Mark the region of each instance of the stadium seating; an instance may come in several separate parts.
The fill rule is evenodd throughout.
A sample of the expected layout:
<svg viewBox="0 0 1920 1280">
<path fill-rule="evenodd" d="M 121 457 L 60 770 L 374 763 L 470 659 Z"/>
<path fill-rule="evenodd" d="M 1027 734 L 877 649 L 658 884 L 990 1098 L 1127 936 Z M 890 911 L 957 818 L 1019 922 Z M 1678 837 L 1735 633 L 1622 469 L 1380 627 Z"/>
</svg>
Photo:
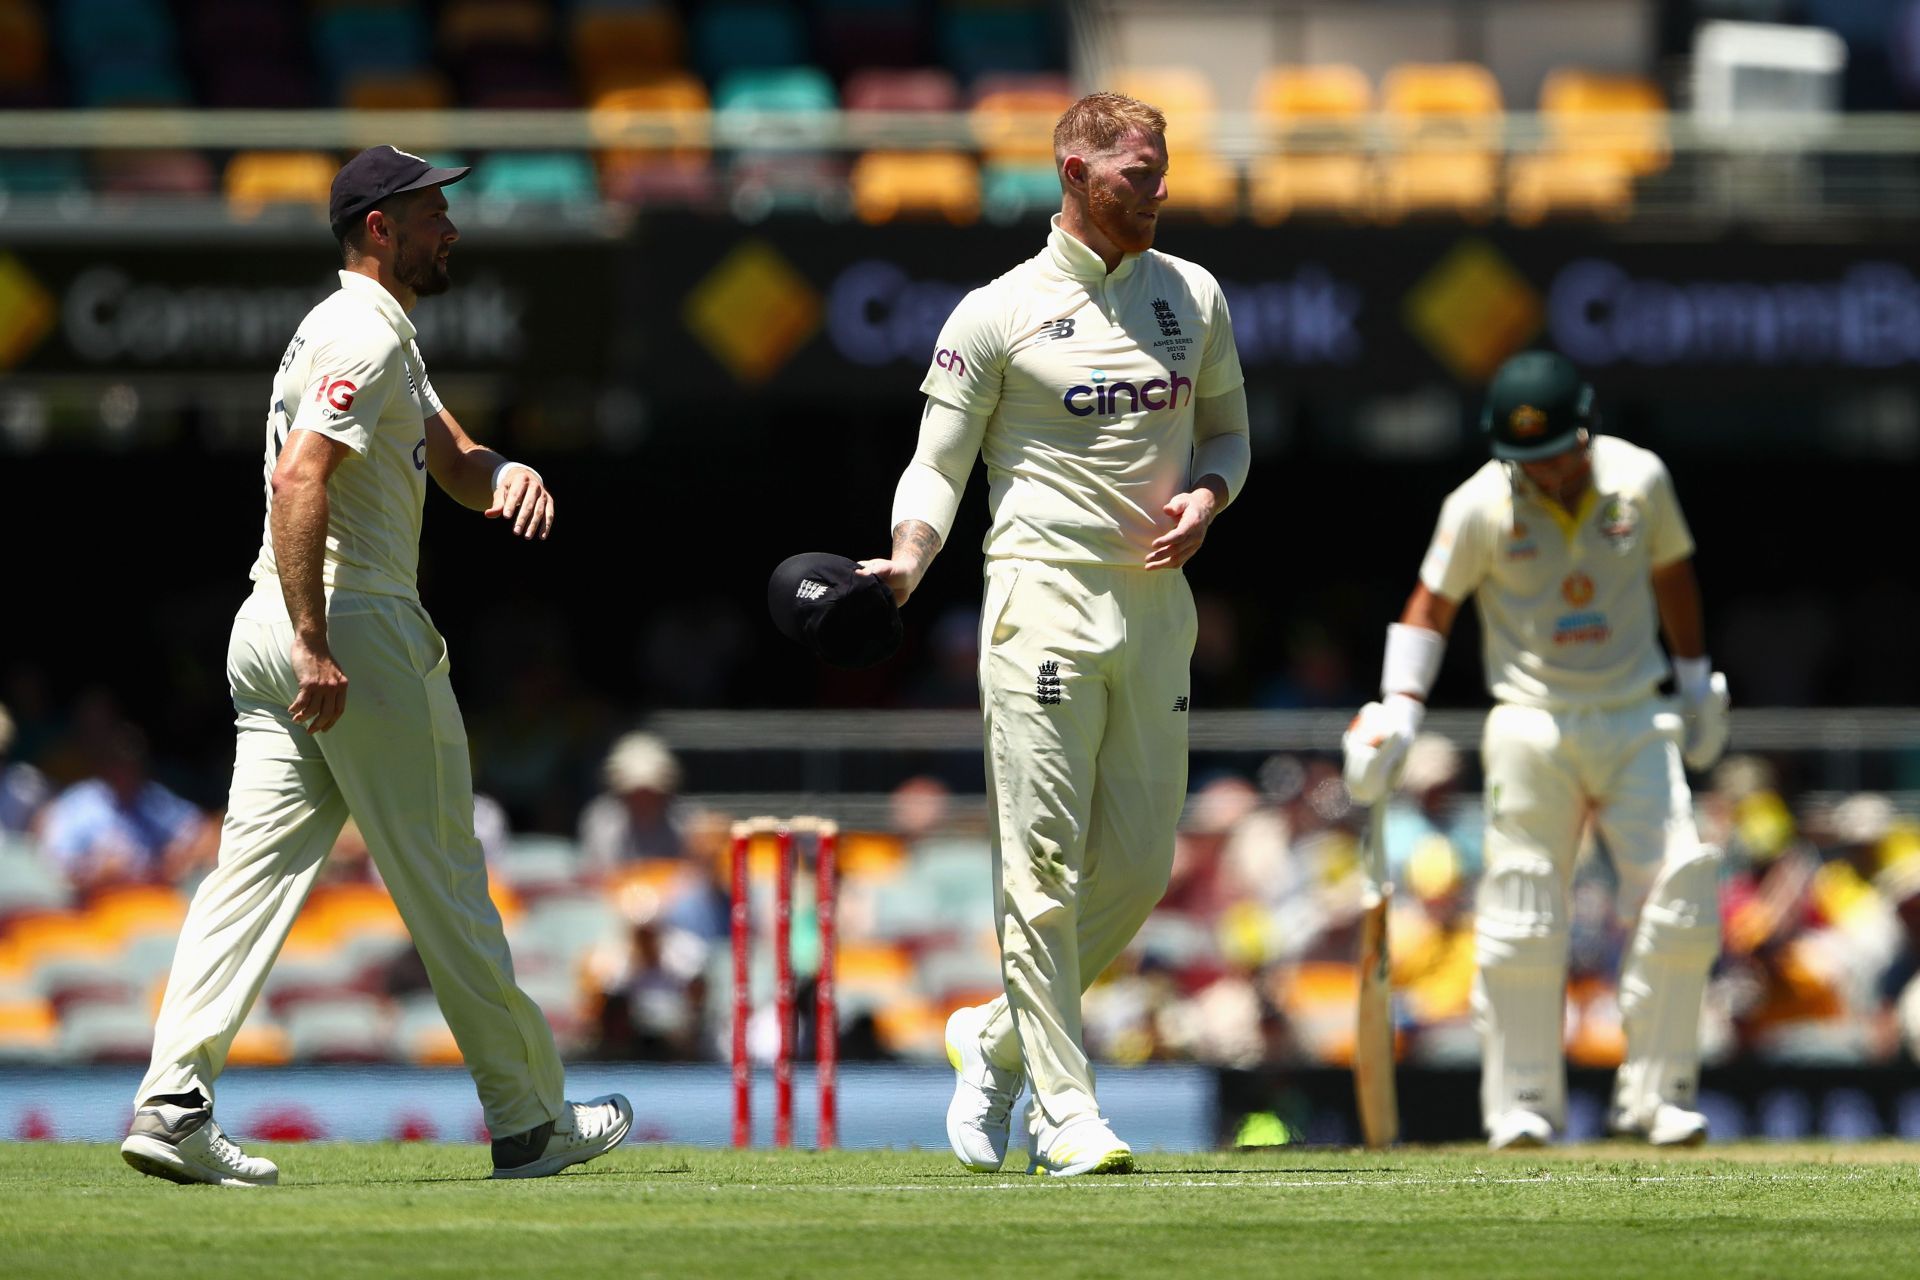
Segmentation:
<svg viewBox="0 0 1920 1280">
<path fill-rule="evenodd" d="M 941 151 L 913 152 L 867 152 L 856 161 L 850 176 L 854 209 L 860 220 L 873 224 L 886 223 L 904 217 L 940 217 L 954 225 L 966 225 L 978 219 L 982 202 L 979 170 L 972 158 L 959 152 Z"/>
<path fill-rule="evenodd" d="M 752 220 L 778 210 L 798 210 L 830 214 L 844 202 L 845 162 L 838 153 L 805 148 L 819 137 L 821 114 L 839 106 L 832 82 L 820 68 L 809 66 L 732 69 L 721 78 L 715 90 L 715 126 L 724 136 L 737 141 L 728 171 L 729 202 L 738 215 Z"/>
<path fill-rule="evenodd" d="M 982 203 L 987 219 L 1006 223 L 1035 210 L 1050 211 L 1059 207 L 1060 187 L 1054 159 L 1050 124 L 1075 100 L 1064 78 L 1049 75 L 1027 76 L 986 76 L 974 86 L 970 117 L 971 130 L 982 152 Z"/>
<path fill-rule="evenodd" d="M 685 52 L 686 35 L 678 15 L 669 6 L 648 4 L 634 7 L 583 7 L 576 10 L 570 33 L 571 48 L 582 91 L 588 101 L 681 67 Z"/>
<path fill-rule="evenodd" d="M 1054 71 L 1064 64 L 1047 5 L 1015 2 L 1006 4 L 949 6 L 943 9 L 937 21 L 935 46 L 942 60 L 961 79 L 969 82 L 993 73 Z"/>
<path fill-rule="evenodd" d="M 343 84 L 340 105 L 359 111 L 434 110 L 450 107 L 454 100 L 451 87 L 443 73 L 431 70 L 378 70 L 352 76 Z"/>
<path fill-rule="evenodd" d="M 793 5 L 742 0 L 722 0 L 698 6 L 692 20 L 693 66 L 718 90 L 718 83 L 727 73 L 744 69 L 768 69 L 800 66 L 810 61 L 805 27 L 799 10 Z"/>
<path fill-rule="evenodd" d="M 664 147 L 617 146 L 600 154 L 601 190 L 609 199 L 638 204 L 665 201 L 697 201 L 710 196 L 713 186 L 709 147 L 705 137 L 709 98 L 705 85 L 689 72 L 666 72 L 606 93 L 595 100 L 588 125 L 596 136 L 611 143 L 623 140 L 629 117 L 638 112 L 664 116 L 675 128 L 676 144 Z"/>
<path fill-rule="evenodd" d="M 93 153 L 92 160 L 95 189 L 105 196 L 199 196 L 211 194 L 217 185 L 212 164 L 204 152 L 174 148 L 147 148 L 136 150 L 106 150 Z"/>
<path fill-rule="evenodd" d="M 843 106 L 849 110 L 885 112 L 956 111 L 960 104 L 959 86 L 952 74 L 941 68 L 901 68 L 867 67 L 847 76 L 842 92 Z"/>
<path fill-rule="evenodd" d="M 1498 149 L 1502 107 L 1498 83 L 1484 66 L 1467 63 L 1401 65 L 1389 72 L 1382 86 L 1382 107 L 1396 150 L 1383 161 L 1378 210 L 1381 218 L 1392 221 L 1411 213 L 1445 211 L 1479 222 L 1491 216 L 1498 197 Z"/>
<path fill-rule="evenodd" d="M 598 192 L 595 175 L 588 158 L 576 152 L 496 152 L 475 168 L 470 192 L 475 198 L 499 204 L 514 202 L 541 203 L 569 203 L 593 200 Z"/>
<path fill-rule="evenodd" d="M 1230 221 L 1239 214 L 1240 198 L 1238 168 L 1218 156 L 1213 143 L 1214 117 L 1217 106 L 1211 79 L 1203 72 L 1189 67 L 1139 67 L 1124 69 L 1115 76 L 1116 90 L 1159 107 L 1167 119 L 1166 139 L 1169 156 L 1168 199 L 1163 211 L 1170 216 L 1197 215 L 1217 224 Z"/>
<path fill-rule="evenodd" d="M 339 164 L 329 155 L 318 152 L 286 152 L 242 151 L 229 160 L 222 185 L 230 209 L 237 218 L 255 217 L 268 205 L 307 204 L 323 209 L 330 195 L 332 181 Z"/>
<path fill-rule="evenodd" d="M 1576 212 L 1620 219 L 1632 211 L 1635 179 L 1664 169 L 1671 153 L 1666 133 L 1666 104 L 1657 87 L 1643 78 L 1598 75 L 1563 67 L 1550 74 L 1543 85 L 1540 107 L 1546 136 L 1539 152 L 1514 157 L 1509 165 L 1507 208 L 1509 219 L 1523 225 L 1534 225 L 1549 215 Z"/>
<path fill-rule="evenodd" d="M 34 95 L 48 91 L 48 36 L 40 8 L 28 0 L 0 0 L 0 106 L 16 104 L 23 105 Z"/>
<path fill-rule="evenodd" d="M 1366 147 L 1366 120 L 1372 106 L 1372 87 L 1359 69 L 1345 64 L 1272 68 L 1262 78 L 1256 90 L 1256 112 L 1269 127 L 1278 152 L 1253 162 L 1249 176 L 1249 209 L 1255 221 L 1269 226 L 1301 213 L 1363 218 L 1371 214 L 1374 197 L 1374 167 Z"/>
<path fill-rule="evenodd" d="M 864 69 L 912 68 L 924 62 L 932 52 L 932 43 L 914 0 L 819 0 L 814 12 L 820 62 L 839 78 L 848 78 Z"/>
</svg>

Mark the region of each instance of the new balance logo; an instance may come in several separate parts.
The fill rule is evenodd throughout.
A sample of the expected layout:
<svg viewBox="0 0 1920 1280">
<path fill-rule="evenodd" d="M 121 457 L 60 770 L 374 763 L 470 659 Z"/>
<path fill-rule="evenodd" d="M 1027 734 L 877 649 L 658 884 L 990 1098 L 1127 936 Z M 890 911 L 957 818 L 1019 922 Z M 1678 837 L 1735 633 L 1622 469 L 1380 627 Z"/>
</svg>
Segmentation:
<svg viewBox="0 0 1920 1280">
<path fill-rule="evenodd" d="M 1057 662 L 1052 660 L 1040 662 L 1036 683 L 1036 700 L 1043 705 L 1057 705 L 1063 701 L 1063 687 Z"/>
<path fill-rule="evenodd" d="M 1189 696 L 1182 695 L 1175 698 L 1172 710 L 1177 713 L 1185 713 L 1189 711 Z"/>
<path fill-rule="evenodd" d="M 1065 339 L 1073 335 L 1075 328 L 1075 320 L 1071 318 L 1062 318 L 1050 322 L 1042 327 L 1037 336 L 1040 341 Z"/>
<path fill-rule="evenodd" d="M 796 593 L 796 599 L 809 601 L 818 599 L 824 596 L 828 589 L 826 584 L 810 580 L 803 580 L 798 585 Z"/>
</svg>

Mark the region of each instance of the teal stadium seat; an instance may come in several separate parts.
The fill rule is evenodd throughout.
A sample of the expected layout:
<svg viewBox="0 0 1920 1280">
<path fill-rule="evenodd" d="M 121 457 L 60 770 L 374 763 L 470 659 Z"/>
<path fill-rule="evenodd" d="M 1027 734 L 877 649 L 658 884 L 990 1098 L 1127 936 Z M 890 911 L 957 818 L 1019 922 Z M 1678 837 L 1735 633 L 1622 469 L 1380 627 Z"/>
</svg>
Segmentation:
<svg viewBox="0 0 1920 1280">
<path fill-rule="evenodd" d="M 492 155 L 474 169 L 472 194 L 478 199 L 505 202 L 564 203 L 592 201 L 597 198 L 597 182 L 588 156 L 573 152 L 503 152 Z"/>
<path fill-rule="evenodd" d="M 1051 164 L 1035 165 L 1015 165 L 989 162 L 982 169 L 982 213 L 988 220 L 1000 223 L 1011 223 L 1039 210 L 1056 211 L 1060 205 L 1061 191 L 1059 176 Z"/>
<path fill-rule="evenodd" d="M 72 903 L 72 892 L 58 874 L 51 869 L 27 840 L 0 833 L 0 920 L 19 912 L 64 910 Z M 41 158 L 32 153 L 0 153 L 0 190 L 10 194 L 50 191 L 54 188 L 10 185 L 15 163 Z M 70 176 L 79 172 L 76 164 Z M 84 187 L 83 177 L 78 186 Z"/>
<path fill-rule="evenodd" d="M 812 66 L 737 69 L 722 76 L 715 90 L 716 119 L 723 135 L 737 131 L 781 145 L 738 147 L 729 173 L 730 201 L 737 214 L 750 220 L 774 211 L 802 210 L 831 215 L 835 201 L 845 202 L 844 161 L 826 152 L 795 148 L 790 144 L 815 138 L 818 127 L 817 113 L 833 111 L 838 100 L 832 81 L 822 69 Z"/>
<path fill-rule="evenodd" d="M 342 84 L 353 75 L 374 71 L 401 71 L 422 68 L 430 64 L 427 26 L 419 11 L 407 7 L 382 7 L 336 8 L 317 13 L 314 26 L 315 53 L 324 73 L 336 84 Z"/>
<path fill-rule="evenodd" d="M 796 6 L 770 3 L 713 3 L 699 6 L 693 18 L 693 50 L 695 67 L 711 84 L 720 80 L 728 71 L 743 68 L 785 68 L 810 61 L 804 22 Z"/>
<path fill-rule="evenodd" d="M 1040 6 L 947 9 L 939 16 L 937 50 L 944 63 L 965 81 L 996 72 L 1039 72 L 1057 70 L 1065 60 L 1057 48 L 1053 24 L 1047 11 Z"/>
</svg>

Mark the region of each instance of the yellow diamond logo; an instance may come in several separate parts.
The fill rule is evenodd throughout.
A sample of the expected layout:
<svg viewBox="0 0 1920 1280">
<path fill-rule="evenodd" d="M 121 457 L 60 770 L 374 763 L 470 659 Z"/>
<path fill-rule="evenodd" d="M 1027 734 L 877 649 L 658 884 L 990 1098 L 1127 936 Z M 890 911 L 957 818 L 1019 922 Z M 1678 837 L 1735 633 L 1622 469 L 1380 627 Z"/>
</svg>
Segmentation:
<svg viewBox="0 0 1920 1280">
<path fill-rule="evenodd" d="M 0 368 L 10 368 L 25 358 L 52 329 L 55 321 L 55 300 L 13 255 L 0 253 Z"/>
<path fill-rule="evenodd" d="M 1543 320 L 1542 299 L 1528 281 L 1487 241 L 1474 239 L 1462 241 L 1413 287 L 1402 306 L 1409 329 L 1464 383 L 1484 383 L 1505 359 L 1524 347 L 1540 330 Z"/>
<path fill-rule="evenodd" d="M 772 376 L 817 331 L 822 308 L 817 292 L 777 251 L 763 241 L 749 239 L 730 252 L 686 297 L 683 315 L 688 328 L 740 383 L 757 384 Z"/>
</svg>

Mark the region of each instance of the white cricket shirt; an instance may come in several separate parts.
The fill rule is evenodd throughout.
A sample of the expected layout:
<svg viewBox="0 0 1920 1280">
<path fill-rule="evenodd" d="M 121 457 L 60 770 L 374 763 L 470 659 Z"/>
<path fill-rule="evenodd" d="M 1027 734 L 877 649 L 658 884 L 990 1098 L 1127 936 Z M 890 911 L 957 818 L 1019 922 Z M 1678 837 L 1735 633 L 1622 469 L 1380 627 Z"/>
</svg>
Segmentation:
<svg viewBox="0 0 1920 1280">
<path fill-rule="evenodd" d="M 1502 461 L 1489 461 L 1446 499 L 1419 577 L 1428 589 L 1457 603 L 1474 593 L 1482 624 L 1486 677 L 1490 692 L 1500 701 L 1553 709 L 1621 705 L 1647 697 L 1669 672 L 1658 638 L 1658 614 L 1650 574 L 1693 555 L 1694 545 L 1665 466 L 1652 452 L 1611 436 L 1591 439 L 1592 484 L 1577 513 L 1570 514 Z"/>
<path fill-rule="evenodd" d="M 266 431 L 268 525 L 251 576 L 255 581 L 278 574 L 271 533 L 271 478 L 279 455 L 292 431 L 312 430 L 351 449 L 328 481 L 329 512 L 322 580 L 328 588 L 417 599 L 417 563 L 426 481 L 425 420 L 441 410 L 414 338 L 417 332 L 397 300 L 380 283 L 358 273 L 341 270 L 341 288 L 307 314 L 286 349 L 276 373 Z"/>
<path fill-rule="evenodd" d="M 1110 274 L 1095 251 L 1060 228 L 1057 214 L 1045 250 L 965 297 L 946 322 L 921 391 L 969 414 L 988 417 L 980 452 L 988 469 L 991 524 L 984 549 L 988 556 L 1140 567 L 1154 539 L 1173 526 L 1162 506 L 1186 487 L 1193 441 L 1194 399 L 1229 392 L 1243 382 L 1225 299 L 1213 275 L 1193 263 L 1153 250 L 1125 256 Z"/>
</svg>

